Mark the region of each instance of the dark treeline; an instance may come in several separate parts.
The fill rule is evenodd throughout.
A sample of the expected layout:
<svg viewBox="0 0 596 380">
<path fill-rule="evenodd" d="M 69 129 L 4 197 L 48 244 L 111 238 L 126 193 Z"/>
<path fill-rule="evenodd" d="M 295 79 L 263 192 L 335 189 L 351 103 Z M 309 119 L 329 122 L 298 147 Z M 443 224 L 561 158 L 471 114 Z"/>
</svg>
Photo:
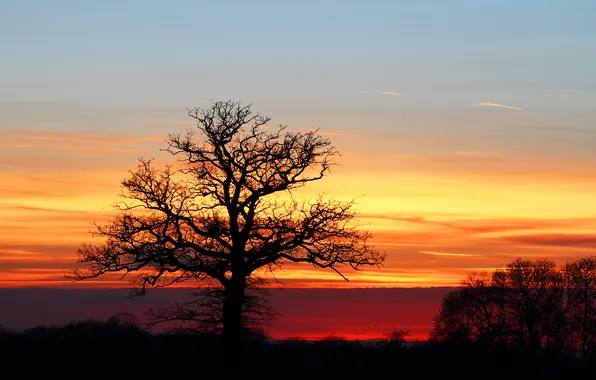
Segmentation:
<svg viewBox="0 0 596 380">
<path fill-rule="evenodd" d="M 300 340 L 272 341 L 261 335 L 246 336 L 241 366 L 232 370 L 223 363 L 223 349 L 218 335 L 195 333 L 150 333 L 137 324 L 120 317 L 104 321 L 80 321 L 61 326 L 47 327 L 41 326 L 18 332 L 3 331 L 0 335 L 0 351 L 4 371 L 17 371 L 19 378 L 114 378 L 178 378 L 182 376 L 219 379 L 236 378 L 239 374 L 248 379 L 282 379 L 308 375 L 318 377 L 324 374 L 351 379 L 358 375 L 376 379 L 412 377 L 423 378 L 456 376 L 460 379 L 487 378 L 564 379 L 590 376 L 594 374 L 588 365 L 569 356 L 545 358 L 475 342 L 419 342 L 415 344 L 405 344 L 399 340 L 393 341 L 390 333 L 386 339 L 370 346 L 333 337 L 314 342 Z"/>
<path fill-rule="evenodd" d="M 538 357 L 554 357 L 573 354 L 587 361 L 594 361 L 596 354 L 596 257 L 592 256 L 568 263 L 559 268 L 551 259 L 533 260 L 515 259 L 504 268 L 491 272 L 472 273 L 462 282 L 462 286 L 444 297 L 439 313 L 435 317 L 430 339 L 435 341 L 472 342 L 503 347 L 510 350 L 523 351 Z"/>
</svg>

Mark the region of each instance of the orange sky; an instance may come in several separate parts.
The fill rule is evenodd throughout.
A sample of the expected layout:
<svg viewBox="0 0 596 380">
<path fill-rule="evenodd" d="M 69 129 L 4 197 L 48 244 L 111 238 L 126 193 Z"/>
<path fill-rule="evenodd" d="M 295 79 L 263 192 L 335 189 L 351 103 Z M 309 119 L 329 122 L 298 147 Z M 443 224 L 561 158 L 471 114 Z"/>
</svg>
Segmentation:
<svg viewBox="0 0 596 380">
<path fill-rule="evenodd" d="M 388 253 L 384 268 L 347 273 L 351 283 L 346 283 L 332 271 L 313 270 L 307 265 L 288 265 L 275 276 L 289 287 L 402 287 L 455 285 L 468 271 L 502 266 L 517 256 L 533 258 L 549 257 L 560 263 L 593 254 L 596 207 L 592 197 L 596 186 L 596 159 L 582 152 L 588 142 L 580 135 L 563 140 L 547 135 L 521 150 L 515 143 L 501 145 L 499 150 L 486 151 L 467 148 L 466 138 L 453 139 L 446 136 L 419 136 L 374 132 L 357 132 L 331 128 L 323 130 L 340 150 L 339 165 L 328 177 L 307 187 L 300 193 L 308 197 L 324 192 L 329 196 L 342 199 L 360 197 L 357 208 L 361 215 L 359 222 L 373 233 L 376 247 Z M 131 133 L 70 132 L 48 129 L 1 129 L 0 182 L 0 286 L 68 285 L 62 275 L 74 266 L 76 249 L 81 242 L 91 241 L 91 221 L 107 221 L 113 212 L 110 205 L 118 200 L 119 182 L 135 164 L 138 157 L 156 157 L 159 163 L 171 162 L 171 158 L 160 152 L 165 133 L 193 126 L 192 121 L 157 119 L 145 123 L 168 132 L 143 135 Z M 79 286 L 127 286 L 111 276 Z M 565 155 L 552 154 L 552 145 L 567 143 L 569 150 Z M 131 123 L 130 118 L 121 117 L 121 124 Z"/>
</svg>

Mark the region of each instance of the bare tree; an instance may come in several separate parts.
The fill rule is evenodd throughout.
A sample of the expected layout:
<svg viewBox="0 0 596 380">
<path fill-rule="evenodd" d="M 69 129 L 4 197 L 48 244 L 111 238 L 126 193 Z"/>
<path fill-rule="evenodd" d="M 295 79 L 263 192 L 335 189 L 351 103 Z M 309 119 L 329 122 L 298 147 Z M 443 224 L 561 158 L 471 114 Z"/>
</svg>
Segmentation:
<svg viewBox="0 0 596 380">
<path fill-rule="evenodd" d="M 135 273 L 134 281 L 141 295 L 147 287 L 166 286 L 180 281 L 212 279 L 220 283 L 224 292 L 222 310 L 223 338 L 229 360 L 235 363 L 239 357 L 242 329 L 242 313 L 248 277 L 261 268 L 274 270 L 287 261 L 310 264 L 318 268 L 330 268 L 343 277 L 340 269 L 346 265 L 356 270 L 366 266 L 380 266 L 386 257 L 369 245 L 370 232 L 360 230 L 352 222 L 356 215 L 353 209 L 354 203 L 322 198 L 301 201 L 293 197 L 293 191 L 326 175 L 338 153 L 329 141 L 314 131 L 304 133 L 287 131 L 285 127 L 272 128 L 268 126 L 270 118 L 253 113 L 250 105 L 244 107 L 238 102 L 214 102 L 210 108 L 189 110 L 189 116 L 197 121 L 197 129 L 182 135 L 173 133 L 167 140 L 167 151 L 179 158 L 179 170 L 169 166 L 162 170 L 155 168 L 151 160 L 140 159 L 136 171 L 131 171 L 130 177 L 122 181 L 124 203 L 117 204 L 120 214 L 107 225 L 98 225 L 95 234 L 106 240 L 101 245 L 83 244 L 78 251 L 78 267 L 72 275 L 77 280 L 93 278 L 108 272 Z"/>
<path fill-rule="evenodd" d="M 147 326 L 150 329 L 159 325 L 167 325 L 167 330 L 173 332 L 213 334 L 218 335 L 222 332 L 223 314 L 224 289 L 216 284 L 202 284 L 204 285 L 189 294 L 186 300 L 162 307 L 149 309 L 146 313 L 149 319 Z M 250 337 L 267 335 L 265 330 L 278 315 L 269 299 L 270 293 L 263 279 L 252 276 L 247 279 L 242 314 L 242 329 L 244 334 Z"/>
<path fill-rule="evenodd" d="M 466 279 L 462 280 L 460 288 L 449 293 L 443 298 L 440 310 L 434 318 L 434 323 L 430 334 L 431 340 L 446 341 L 466 341 L 470 340 L 488 343 L 505 343 L 507 339 L 506 313 L 501 299 L 493 284 L 491 275 L 486 272 L 471 272 Z"/>
<path fill-rule="evenodd" d="M 562 274 L 553 261 L 548 259 L 538 260 L 524 260 L 519 258 L 507 264 L 506 269 L 497 269 L 493 275 L 493 282 L 503 300 L 507 314 L 509 329 L 510 333 L 518 346 L 528 348 L 533 354 L 549 354 L 560 351 L 564 347 L 569 336 L 566 320 L 568 306 Z"/>
<path fill-rule="evenodd" d="M 463 295 L 466 289 L 457 289 L 444 295 L 438 312 L 433 318 L 433 323 L 430 332 L 429 340 L 437 342 L 463 342 L 473 340 L 473 333 L 466 317 L 467 314 L 465 298 Z"/>
<path fill-rule="evenodd" d="M 568 320 L 570 306 L 562 273 L 552 260 L 527 260 L 517 259 L 507 264 L 504 269 L 498 269 L 492 273 L 472 273 L 462 283 L 462 287 L 445 295 L 439 313 L 435 317 L 430 339 L 442 341 L 453 340 L 483 342 L 491 344 L 499 344 L 529 350 L 535 355 L 548 355 L 557 353 L 569 345 L 571 330 Z"/>
<path fill-rule="evenodd" d="M 570 321 L 583 355 L 586 359 L 593 354 L 596 349 L 596 256 L 580 259 L 574 262 L 568 262 L 564 268 L 564 273 L 568 288 L 568 294 L 571 307 L 571 312 Z"/>
</svg>

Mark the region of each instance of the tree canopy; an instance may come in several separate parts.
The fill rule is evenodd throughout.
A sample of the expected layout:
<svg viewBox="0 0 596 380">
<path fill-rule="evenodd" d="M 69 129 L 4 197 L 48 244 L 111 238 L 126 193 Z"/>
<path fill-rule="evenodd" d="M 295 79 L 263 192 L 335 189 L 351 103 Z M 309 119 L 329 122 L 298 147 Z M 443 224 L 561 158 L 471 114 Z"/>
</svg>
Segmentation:
<svg viewBox="0 0 596 380">
<path fill-rule="evenodd" d="M 316 131 L 292 132 L 283 126 L 271 127 L 269 118 L 252 112 L 251 105 L 241 105 L 238 101 L 214 102 L 210 108 L 188 109 L 189 116 L 196 121 L 198 127 L 183 134 L 169 134 L 165 150 L 178 159 L 177 163 L 161 169 L 155 166 L 153 160 L 140 159 L 136 169 L 121 182 L 123 202 L 117 204 L 119 215 L 106 225 L 97 225 L 95 234 L 104 239 L 101 244 L 83 244 L 78 251 L 78 267 L 72 275 L 78 280 L 93 278 L 109 272 L 132 273 L 137 292 L 142 294 L 148 287 L 166 286 L 181 281 L 214 279 L 224 288 L 222 315 L 224 340 L 238 342 L 242 323 L 242 308 L 247 281 L 260 268 L 275 270 L 285 262 L 308 263 L 318 268 L 330 268 L 343 277 L 341 269 L 347 266 L 357 270 L 367 266 L 380 266 L 386 257 L 369 244 L 371 235 L 354 224 L 354 201 L 344 202 L 319 196 L 314 199 L 300 199 L 294 196 L 294 190 L 327 175 L 338 153 L 329 140 Z"/>
</svg>

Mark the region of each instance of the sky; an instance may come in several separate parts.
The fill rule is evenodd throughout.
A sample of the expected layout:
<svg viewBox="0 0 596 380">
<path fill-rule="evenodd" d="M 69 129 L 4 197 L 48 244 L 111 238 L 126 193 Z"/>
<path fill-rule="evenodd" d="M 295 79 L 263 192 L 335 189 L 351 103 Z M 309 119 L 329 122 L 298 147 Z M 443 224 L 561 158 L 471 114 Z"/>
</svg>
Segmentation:
<svg viewBox="0 0 596 380">
<path fill-rule="evenodd" d="M 238 100 L 294 131 L 320 130 L 342 153 L 329 176 L 303 190 L 307 197 L 323 192 L 336 199 L 358 198 L 359 223 L 372 232 L 375 246 L 388 254 L 384 268 L 347 273 L 348 284 L 333 272 L 289 265 L 275 276 L 289 287 L 434 287 L 456 285 L 469 271 L 499 268 L 515 258 L 550 258 L 560 263 L 595 254 L 596 236 L 596 107 L 596 2 L 591 0 L 315 1 L 132 1 L 3 0 L 0 7 L 0 286 L 73 286 L 62 276 L 75 266 L 77 248 L 84 242 L 93 242 L 91 221 L 107 222 L 113 214 L 121 181 L 136 164 L 137 157 L 154 158 L 161 165 L 172 161 L 162 151 L 167 134 L 195 127 L 185 107 L 207 107 L 217 100 Z M 113 276 L 75 286 L 127 286 Z"/>
</svg>

